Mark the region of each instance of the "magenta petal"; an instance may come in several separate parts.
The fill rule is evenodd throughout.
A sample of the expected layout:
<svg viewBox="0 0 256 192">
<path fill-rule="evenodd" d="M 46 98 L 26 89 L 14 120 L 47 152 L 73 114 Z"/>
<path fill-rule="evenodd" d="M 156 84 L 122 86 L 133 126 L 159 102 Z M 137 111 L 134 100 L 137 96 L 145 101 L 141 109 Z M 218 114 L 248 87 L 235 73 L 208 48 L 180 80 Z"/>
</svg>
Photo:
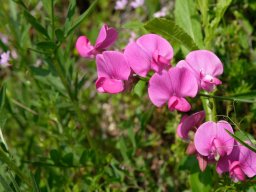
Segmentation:
<svg viewBox="0 0 256 192">
<path fill-rule="evenodd" d="M 207 50 L 197 50 L 189 53 L 186 57 L 186 62 L 189 63 L 190 67 L 197 71 L 198 72 L 202 71 L 205 75 L 210 75 L 215 77 L 221 75 L 223 72 L 223 65 L 219 58 L 212 52 Z"/>
<path fill-rule="evenodd" d="M 241 168 L 240 166 L 240 162 L 238 161 L 234 161 L 230 166 L 230 175 L 231 177 L 235 182 L 240 181 L 244 181 L 246 178 L 245 174 Z"/>
<path fill-rule="evenodd" d="M 240 144 L 239 145 L 239 149 L 240 151 L 238 161 L 240 162 L 241 166 L 241 167 L 243 171 L 248 177 L 252 177 L 256 175 L 256 153 L 252 151 L 246 147 Z M 247 142 L 247 143 L 253 145 L 249 142 Z"/>
<path fill-rule="evenodd" d="M 232 133 L 234 133 L 233 130 L 233 129 L 229 123 L 225 121 L 221 121 L 217 122 L 217 125 L 216 138 L 222 142 L 220 143 L 224 143 L 223 144 L 222 148 L 220 145 L 221 150 L 224 150 L 228 156 L 231 152 L 232 152 L 234 144 L 234 139 L 228 134 L 226 130 L 227 130 Z"/>
<path fill-rule="evenodd" d="M 197 152 L 195 146 L 193 142 L 190 142 L 188 146 L 187 145 L 186 154 L 191 155 L 198 153 Z"/>
<path fill-rule="evenodd" d="M 185 68 L 180 68 L 174 67 L 169 70 L 169 74 L 171 78 L 171 84 L 172 88 L 175 93 L 177 97 L 187 97 L 187 96 L 191 97 L 195 97 L 198 91 L 198 86 L 197 81 L 193 74 L 188 70 Z"/>
<path fill-rule="evenodd" d="M 193 114 L 189 116 L 184 119 L 182 118 L 181 122 L 178 127 L 177 129 L 177 133 L 180 138 L 184 139 L 188 139 L 188 135 L 190 131 L 196 128 L 201 124 L 205 117 L 205 113 L 204 111 L 200 111 L 198 112 Z"/>
<path fill-rule="evenodd" d="M 151 68 L 151 59 L 149 55 L 140 47 L 135 42 L 131 42 L 133 43 L 128 44 L 125 49 L 124 54 L 127 60 L 129 65 L 133 70 L 134 72 L 140 76 L 145 77 L 150 70 Z"/>
<path fill-rule="evenodd" d="M 148 34 L 141 36 L 136 42 L 136 44 L 140 47 L 150 56 L 151 60 L 151 69 L 152 69 L 157 72 L 160 73 L 162 70 L 167 69 L 170 67 L 170 61 L 173 57 L 173 49 L 169 42 L 160 36 L 155 34 Z"/>
<path fill-rule="evenodd" d="M 148 91 L 149 97 L 153 104 L 159 107 L 165 104 L 169 99 L 172 93 L 173 93 L 171 88 L 170 85 L 170 77 L 168 73 L 169 72 L 163 71 L 162 74 L 155 73 L 151 78 L 149 81 Z"/>
<path fill-rule="evenodd" d="M 169 42 L 160 36 L 155 34 L 147 34 L 142 36 L 135 42 L 139 43 L 137 44 L 142 47 L 151 55 L 157 50 L 158 51 L 158 55 L 160 55 L 165 58 L 166 62 L 170 62 L 173 56 L 173 49 Z"/>
<path fill-rule="evenodd" d="M 96 82 L 96 87 L 99 92 L 104 92 L 114 94 L 122 92 L 124 89 L 124 84 L 122 80 L 110 79 L 104 77 L 100 77 Z"/>
<path fill-rule="evenodd" d="M 116 40 L 118 36 L 118 35 L 117 31 L 113 28 L 109 27 L 105 24 L 104 24 L 101 29 L 99 33 L 98 37 L 95 44 L 95 48 L 99 50 L 105 49 L 112 45 Z"/>
<path fill-rule="evenodd" d="M 234 144 L 234 139 L 225 131 L 227 130 L 233 133 L 233 130 L 229 123 L 225 121 L 220 121 L 216 123 L 209 121 L 200 126 L 196 131 L 194 140 L 197 151 L 202 155 L 211 157 L 211 158 L 219 156 L 224 156 L 225 154 L 229 155 L 232 151 Z"/>
<path fill-rule="evenodd" d="M 229 170 L 229 156 L 226 155 L 226 156 L 220 158 L 218 162 L 217 163 L 216 169 L 217 173 L 221 175 L 222 174 L 225 172 L 228 172 Z"/>
<path fill-rule="evenodd" d="M 207 166 L 208 160 L 207 162 L 207 157 L 205 156 L 203 156 L 199 154 L 197 154 L 197 158 L 199 165 L 200 170 L 203 172 L 204 172 Z"/>
<path fill-rule="evenodd" d="M 213 139 L 216 135 L 216 131 L 215 126 L 216 128 L 216 123 L 209 121 L 204 123 L 203 123 L 197 130 L 195 134 L 194 140 L 195 146 L 197 150 L 201 155 L 206 156 L 210 155 L 212 142 Z"/>
<path fill-rule="evenodd" d="M 106 51 L 102 53 L 104 54 L 98 54 L 96 57 L 96 63 L 97 67 L 98 77 L 106 77 L 110 79 L 124 80 L 128 80 L 131 70 L 127 63 L 127 62 L 123 54 L 116 51 Z"/>
<path fill-rule="evenodd" d="M 168 107 L 171 111 L 176 110 L 183 112 L 186 112 L 190 110 L 191 109 L 191 105 L 188 103 L 186 99 L 177 97 L 176 96 L 173 96 L 169 99 L 168 103 Z"/>
<path fill-rule="evenodd" d="M 81 56 L 87 58 L 93 58 L 94 56 L 94 52 L 95 52 L 94 48 L 91 44 L 87 37 L 85 36 L 81 36 L 77 39 L 76 44 L 76 48 L 78 52 L 80 55 Z"/>
</svg>

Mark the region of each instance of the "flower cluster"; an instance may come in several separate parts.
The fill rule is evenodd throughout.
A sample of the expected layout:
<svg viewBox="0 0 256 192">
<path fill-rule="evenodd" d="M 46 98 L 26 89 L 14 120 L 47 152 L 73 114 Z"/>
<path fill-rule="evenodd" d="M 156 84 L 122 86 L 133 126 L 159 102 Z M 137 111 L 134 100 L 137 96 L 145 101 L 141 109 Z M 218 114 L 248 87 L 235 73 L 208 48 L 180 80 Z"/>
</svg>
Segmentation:
<svg viewBox="0 0 256 192">
<path fill-rule="evenodd" d="M 141 78 L 150 77 L 148 85 L 148 97 L 155 106 L 160 107 L 167 104 L 170 111 L 178 110 L 176 111 L 186 112 L 190 111 L 191 106 L 186 97 L 195 97 L 201 89 L 210 92 L 214 90 L 214 88 L 222 83 L 218 78 L 223 72 L 223 65 L 219 58 L 212 52 L 207 50 L 196 50 L 189 53 L 184 60 L 179 61 L 175 66 L 171 66 L 171 61 L 173 57 L 173 49 L 169 42 L 161 36 L 154 34 L 146 34 L 131 42 L 125 47 L 123 52 L 106 50 L 114 43 L 118 36 L 116 30 L 103 24 L 94 47 L 90 42 L 86 36 L 79 37 L 76 43 L 76 48 L 81 56 L 87 58 L 92 58 L 96 57 L 96 61 L 98 77 L 96 84 L 97 91 L 101 93 L 106 93 L 115 94 L 125 91 L 127 82 L 136 76 Z M 205 112 L 201 111 L 188 116 L 183 117 L 177 129 L 177 135 L 182 139 L 190 141 L 187 150 L 187 154 L 196 155 L 198 160 L 200 169 L 204 171 L 208 163 L 217 163 L 217 172 L 221 174 L 229 171 L 231 177 L 235 181 L 241 181 L 245 179 L 245 174 L 249 177 L 256 175 L 256 166 L 251 162 L 256 161 L 256 154 L 245 147 L 239 144 L 229 135 L 227 131 L 234 133 L 232 127 L 228 122 L 224 121 L 215 122 L 209 121 L 202 124 L 205 117 Z"/>
<path fill-rule="evenodd" d="M 189 141 L 189 143 L 186 152 L 189 155 L 196 155 L 201 171 L 205 170 L 208 163 L 216 163 L 216 170 L 220 175 L 225 172 L 229 172 L 231 178 L 236 182 L 245 180 L 247 175 L 248 177 L 252 177 L 256 175 L 256 164 L 254 163 L 256 160 L 256 153 L 255 153 L 234 140 L 228 133 L 227 130 L 231 133 L 234 133 L 232 127 L 228 122 L 224 121 L 218 121 L 217 123 L 210 121 L 206 122 L 202 124 L 205 117 L 205 111 L 201 111 L 188 116 L 184 116 L 181 121 L 177 129 L 177 134 L 181 139 Z M 248 141 L 246 142 L 251 145 L 253 144 Z"/>
</svg>

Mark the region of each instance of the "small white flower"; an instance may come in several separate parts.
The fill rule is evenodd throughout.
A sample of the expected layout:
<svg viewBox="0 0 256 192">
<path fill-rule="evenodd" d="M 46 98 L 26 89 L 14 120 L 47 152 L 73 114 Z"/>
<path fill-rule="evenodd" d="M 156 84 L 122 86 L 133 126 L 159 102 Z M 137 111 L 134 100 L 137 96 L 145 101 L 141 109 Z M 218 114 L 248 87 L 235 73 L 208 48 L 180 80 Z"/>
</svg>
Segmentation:
<svg viewBox="0 0 256 192">
<path fill-rule="evenodd" d="M 115 10 L 121 10 L 125 9 L 126 6 L 128 2 L 128 0 L 117 0 L 115 6 Z"/>
<path fill-rule="evenodd" d="M 0 56 L 0 66 L 3 67 L 7 67 L 11 65 L 7 62 L 10 60 L 10 52 L 9 51 L 2 53 Z"/>
<path fill-rule="evenodd" d="M 130 4 L 132 8 L 136 9 L 137 8 L 143 6 L 144 2 L 144 0 L 134 0 L 134 1 L 130 3 L 132 4 Z"/>
</svg>

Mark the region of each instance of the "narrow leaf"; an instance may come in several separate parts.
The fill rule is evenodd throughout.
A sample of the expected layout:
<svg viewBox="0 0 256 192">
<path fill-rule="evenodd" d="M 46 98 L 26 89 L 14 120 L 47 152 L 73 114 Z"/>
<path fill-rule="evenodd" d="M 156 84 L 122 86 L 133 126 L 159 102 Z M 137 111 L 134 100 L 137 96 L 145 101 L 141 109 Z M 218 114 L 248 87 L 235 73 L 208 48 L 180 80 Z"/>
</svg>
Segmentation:
<svg viewBox="0 0 256 192">
<path fill-rule="evenodd" d="M 178 42 L 179 44 L 183 45 L 189 50 L 195 50 L 199 49 L 198 47 L 190 36 L 172 20 L 155 18 L 155 19 L 152 20 L 146 23 L 144 27 L 145 27 L 146 30 L 152 33 L 155 33 L 160 35 L 168 40 L 172 43 Z"/>
<path fill-rule="evenodd" d="M 84 20 L 94 9 L 98 1 L 99 0 L 95 0 L 85 12 L 80 16 L 72 26 L 68 29 L 67 30 L 65 34 L 65 37 L 69 36 Z"/>
<path fill-rule="evenodd" d="M 27 10 L 24 10 L 24 15 L 27 21 L 39 32 L 49 39 L 49 36 L 47 30 L 39 23 L 35 17 L 30 14 Z"/>
<path fill-rule="evenodd" d="M 250 145 L 242 140 L 237 136 L 234 134 L 233 134 L 227 130 L 226 130 L 231 137 L 233 137 L 233 138 L 244 146 L 256 153 L 256 147 L 254 147 Z"/>
<path fill-rule="evenodd" d="M 8 183 L 2 176 L 1 174 L 0 177 L 0 182 L 5 190 L 8 192 L 14 192 L 10 185 Z"/>
</svg>

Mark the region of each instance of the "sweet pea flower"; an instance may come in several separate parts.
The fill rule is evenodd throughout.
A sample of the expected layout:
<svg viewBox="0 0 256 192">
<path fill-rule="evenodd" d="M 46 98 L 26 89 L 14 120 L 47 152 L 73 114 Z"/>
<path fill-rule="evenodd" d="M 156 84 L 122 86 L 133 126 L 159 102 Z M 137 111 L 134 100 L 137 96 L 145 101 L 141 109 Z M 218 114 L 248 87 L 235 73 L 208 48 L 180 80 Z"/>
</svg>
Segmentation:
<svg viewBox="0 0 256 192">
<path fill-rule="evenodd" d="M 172 59 L 173 55 L 173 49 L 169 42 L 160 36 L 155 34 L 146 34 L 137 39 L 137 40 L 138 41 L 129 43 L 126 47 L 124 53 L 130 66 L 136 74 L 140 75 L 138 76 L 146 77 L 147 74 L 151 69 L 159 73 L 164 69 L 168 69 L 170 66 L 170 60 Z"/>
<path fill-rule="evenodd" d="M 96 62 L 97 68 L 98 78 L 96 82 L 96 87 L 98 91 L 98 92 L 115 94 L 123 91 L 124 89 L 124 81 L 128 79 L 130 75 L 131 71 L 123 54 L 119 52 L 115 51 L 105 51 L 101 54 L 96 55 Z"/>
<path fill-rule="evenodd" d="M 118 34 L 116 30 L 113 28 L 107 26 L 109 25 L 104 24 L 101 29 L 99 33 L 94 47 L 86 36 L 81 36 L 77 39 L 76 44 L 76 48 L 78 52 L 80 55 L 81 56 L 85 58 L 94 58 L 96 54 L 100 53 L 110 46 L 116 41 Z"/>
<path fill-rule="evenodd" d="M 229 155 L 227 155 L 220 159 L 217 164 L 216 170 L 220 175 L 224 173 L 225 172 L 229 172 L 230 177 L 235 181 L 233 182 L 243 181 L 246 179 L 246 175 L 251 178 L 252 177 L 256 175 L 256 153 L 252 151 L 246 147 L 235 141 L 232 153 Z M 252 143 L 248 142 L 247 143 L 251 145 L 251 144 Z"/>
<path fill-rule="evenodd" d="M 149 83 L 148 91 L 149 97 L 153 104 L 159 107 L 163 106 L 164 104 L 168 102 L 168 107 L 170 111 L 176 110 L 180 111 L 185 112 L 189 111 L 191 107 L 185 97 L 195 97 L 198 91 L 197 82 L 195 78 L 192 73 L 188 70 L 184 68 L 178 68 L 174 67 L 167 71 L 163 70 L 161 74 L 156 73 L 150 78 Z"/>
<path fill-rule="evenodd" d="M 198 126 L 199 127 L 202 123 L 202 122 L 205 118 L 205 113 L 204 111 L 200 111 L 188 116 L 184 115 L 181 120 L 180 124 L 178 126 L 177 130 L 177 134 L 181 139 L 188 140 L 189 138 L 189 132 L 191 131 L 195 132 Z"/>
<path fill-rule="evenodd" d="M 209 160 L 219 160 L 219 158 L 230 154 L 234 145 L 234 139 L 228 134 L 226 130 L 227 130 L 233 134 L 233 130 L 231 126 L 228 122 L 224 121 L 218 121 L 217 123 L 210 121 L 207 122 L 203 123 L 197 130 L 195 134 L 194 141 L 196 149 L 201 155 L 206 156 L 207 156 Z"/>
<path fill-rule="evenodd" d="M 223 65 L 219 58 L 212 52 L 207 50 L 197 50 L 191 52 L 186 56 L 185 60 L 180 61 L 177 65 L 177 67 L 184 67 L 188 69 L 192 72 L 193 72 L 198 81 L 199 89 L 203 89 L 209 92 L 213 90 L 216 85 L 219 85 L 223 83 L 217 78 L 217 77 L 223 73 Z"/>
</svg>

